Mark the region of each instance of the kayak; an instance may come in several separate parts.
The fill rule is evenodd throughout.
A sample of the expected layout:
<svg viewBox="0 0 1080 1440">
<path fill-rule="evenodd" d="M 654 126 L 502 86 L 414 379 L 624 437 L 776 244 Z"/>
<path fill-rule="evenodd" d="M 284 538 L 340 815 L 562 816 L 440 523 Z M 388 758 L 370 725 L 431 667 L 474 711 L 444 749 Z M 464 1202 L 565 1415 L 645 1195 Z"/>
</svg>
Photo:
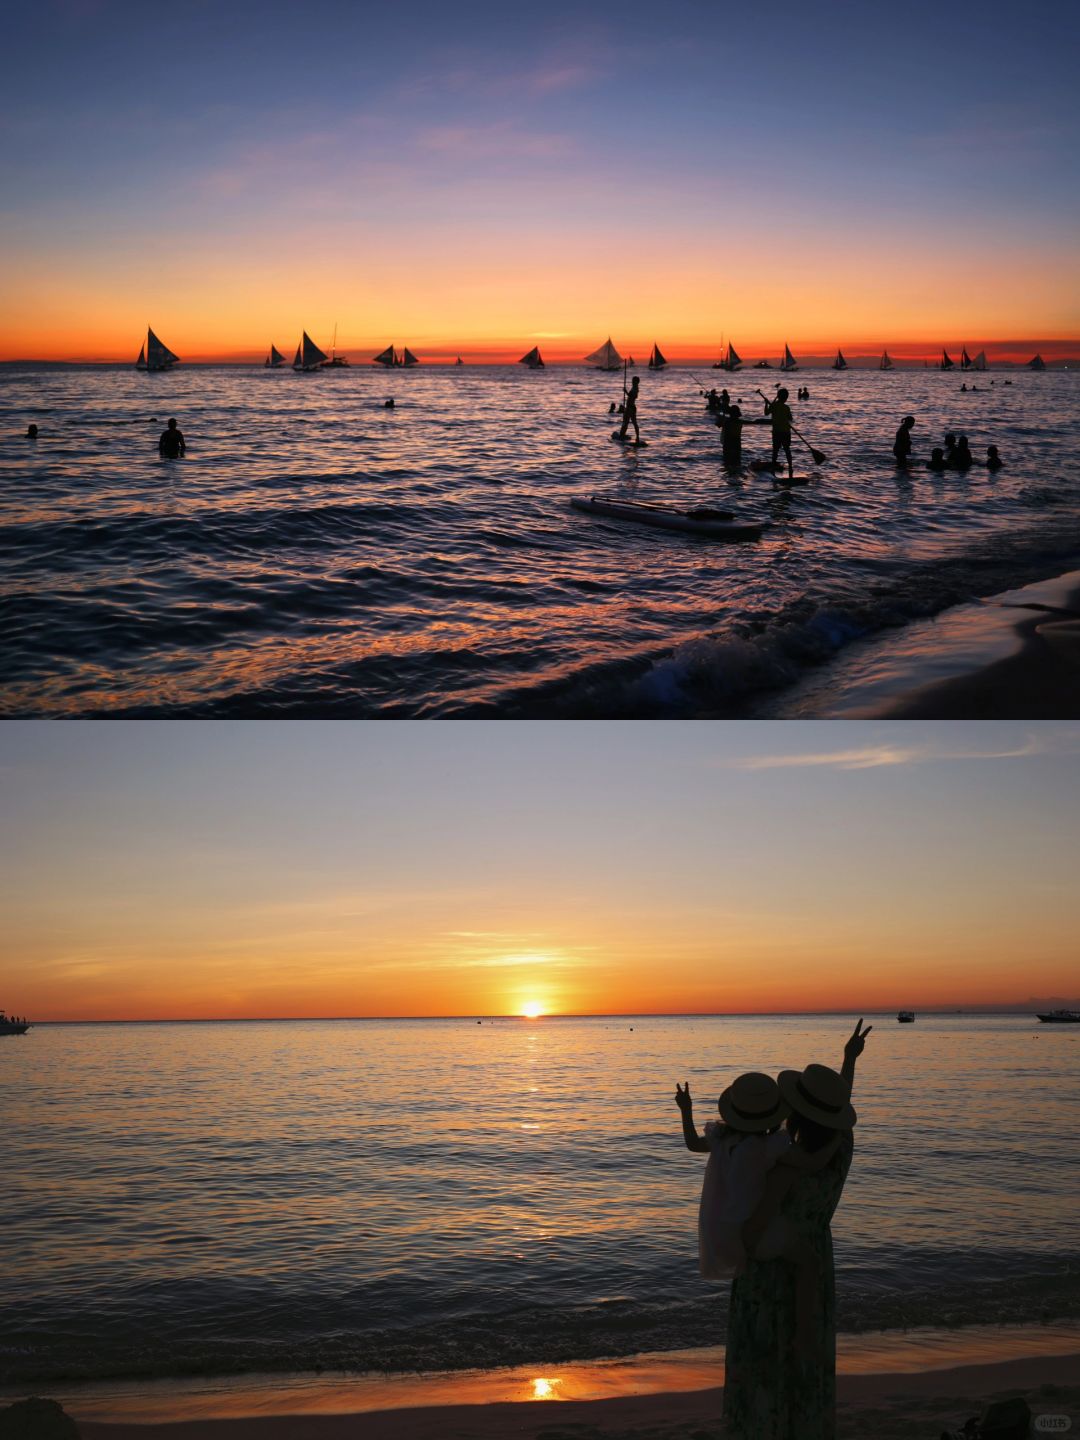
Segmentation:
<svg viewBox="0 0 1080 1440">
<path fill-rule="evenodd" d="M 711 539 L 728 540 L 757 539 L 768 526 L 766 522 L 737 522 L 732 512 L 703 507 L 689 510 L 598 496 L 571 498 L 572 507 L 583 512 L 647 525 Z"/>
</svg>

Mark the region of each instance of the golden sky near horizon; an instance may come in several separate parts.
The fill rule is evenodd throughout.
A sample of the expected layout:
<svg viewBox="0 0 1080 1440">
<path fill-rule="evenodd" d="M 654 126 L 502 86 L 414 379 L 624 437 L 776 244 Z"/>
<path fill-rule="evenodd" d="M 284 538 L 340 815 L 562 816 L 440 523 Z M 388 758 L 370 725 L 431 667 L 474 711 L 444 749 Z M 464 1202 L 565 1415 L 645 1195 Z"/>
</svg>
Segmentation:
<svg viewBox="0 0 1080 1440">
<path fill-rule="evenodd" d="M 531 1002 L 546 1012 L 843 1010 L 1021 1001 L 1075 989 L 1077 727 L 1025 734 L 1020 727 L 902 726 L 904 747 L 882 739 L 882 727 L 797 725 L 645 726 L 223 726 L 80 727 L 79 745 L 50 727 L 7 726 L 3 738 L 8 859 L 2 889 L 7 954 L 0 1005 L 44 1019 L 521 1013 Z"/>
</svg>

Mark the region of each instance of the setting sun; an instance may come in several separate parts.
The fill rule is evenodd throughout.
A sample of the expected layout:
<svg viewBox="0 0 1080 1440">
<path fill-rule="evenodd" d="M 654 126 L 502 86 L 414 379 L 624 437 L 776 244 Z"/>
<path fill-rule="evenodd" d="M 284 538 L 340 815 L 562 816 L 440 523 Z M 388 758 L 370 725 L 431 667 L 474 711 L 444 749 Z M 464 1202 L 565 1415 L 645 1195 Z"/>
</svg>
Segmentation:
<svg viewBox="0 0 1080 1440">
<path fill-rule="evenodd" d="M 531 1000 L 522 1005 L 521 1015 L 526 1018 L 538 1018 L 544 1014 L 544 1008 L 540 1001 Z"/>
</svg>

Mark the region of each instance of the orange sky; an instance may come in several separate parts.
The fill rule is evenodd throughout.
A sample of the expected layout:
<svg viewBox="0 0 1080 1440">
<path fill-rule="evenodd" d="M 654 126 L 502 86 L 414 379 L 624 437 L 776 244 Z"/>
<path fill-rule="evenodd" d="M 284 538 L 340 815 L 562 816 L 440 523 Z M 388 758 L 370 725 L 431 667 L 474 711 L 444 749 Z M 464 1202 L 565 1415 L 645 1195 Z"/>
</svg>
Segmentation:
<svg viewBox="0 0 1080 1440">
<path fill-rule="evenodd" d="M 1 734 L 9 860 L 1 884 L 7 951 L 0 1005 L 44 1019 L 520 1013 L 531 1000 L 550 1012 L 866 1010 L 1018 1001 L 1075 990 L 1078 727 L 771 724 L 605 726 L 195 724 L 55 727 L 9 724 Z"/>
</svg>

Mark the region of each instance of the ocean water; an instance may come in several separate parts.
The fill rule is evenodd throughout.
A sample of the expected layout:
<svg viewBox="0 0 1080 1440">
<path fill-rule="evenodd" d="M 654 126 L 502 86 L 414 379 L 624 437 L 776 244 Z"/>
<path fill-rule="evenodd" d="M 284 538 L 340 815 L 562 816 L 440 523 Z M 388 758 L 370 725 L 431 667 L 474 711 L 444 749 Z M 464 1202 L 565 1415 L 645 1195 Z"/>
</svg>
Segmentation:
<svg viewBox="0 0 1080 1440">
<path fill-rule="evenodd" d="M 518 367 L 424 368 L 391 375 L 362 366 L 310 376 L 241 368 L 187 368 L 151 377 L 126 369 L 0 369 L 0 714 L 30 716 L 686 716 L 750 714 L 852 642 L 980 597 L 1077 568 L 1080 551 L 1080 412 L 1074 372 L 987 374 L 976 393 L 961 394 L 958 374 L 800 371 L 811 398 L 794 406 L 798 425 L 829 458 L 819 469 L 802 450 L 798 465 L 811 483 L 789 492 L 767 477 L 727 478 L 719 467 L 719 438 L 688 370 L 643 375 L 640 413 L 649 448 L 630 452 L 610 442 L 609 401 L 619 398 L 621 378 L 575 367 L 532 374 Z M 719 545 L 576 513 L 569 498 L 597 491 L 654 501 L 721 505 L 773 526 L 758 543 Z M 915 413 L 920 455 L 950 428 L 967 433 L 977 455 L 996 442 L 1008 464 L 999 474 L 897 476 L 889 449 L 904 412 Z M 168 415 L 176 415 L 191 447 L 184 462 L 159 462 L 155 441 Z M 753 414 L 755 383 L 772 392 L 775 372 L 737 375 L 730 388 Z M 764 429 L 747 431 L 748 455 L 767 443 Z M 42 431 L 36 444 L 22 438 L 31 419 Z"/>
<path fill-rule="evenodd" d="M 0 1313 L 0 1383 L 119 1376 L 299 1370 L 441 1370 L 634 1354 L 717 1344 L 724 1336 L 727 1287 L 701 1281 L 696 1270 L 696 1212 L 704 1160 L 683 1147 L 674 1084 L 689 1078 L 703 1126 L 721 1089 L 739 1070 L 839 1061 L 850 1017 L 614 1018 L 591 1019 L 285 1022 L 40 1026 L 23 1039 L 0 1040 L 4 1175 L 0 1204 L 5 1303 Z M 901 1327 L 1052 1323 L 1079 1314 L 1077 1030 L 1040 1027 L 1032 1016 L 926 1017 L 901 1028 L 890 1015 L 875 1021 L 856 1081 L 856 1156 L 835 1222 L 840 1328 L 846 1333 Z"/>
</svg>

